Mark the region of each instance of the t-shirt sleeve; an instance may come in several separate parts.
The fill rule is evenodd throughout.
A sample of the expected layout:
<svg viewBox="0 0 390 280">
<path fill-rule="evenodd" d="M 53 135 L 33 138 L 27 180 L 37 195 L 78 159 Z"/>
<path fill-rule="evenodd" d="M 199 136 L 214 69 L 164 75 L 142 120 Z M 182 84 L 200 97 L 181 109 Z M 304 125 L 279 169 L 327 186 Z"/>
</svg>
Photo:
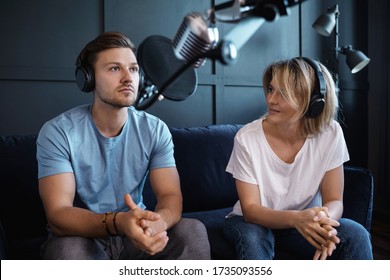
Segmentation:
<svg viewBox="0 0 390 280">
<path fill-rule="evenodd" d="M 37 151 L 38 173 L 38 179 L 48 176 L 63 173 L 69 172 L 73 172 L 73 169 L 71 165 L 67 142 L 66 138 L 63 132 L 52 123 L 46 123 L 42 128 L 39 133 L 37 140 Z"/>
<path fill-rule="evenodd" d="M 174 156 L 174 147 L 171 134 L 166 124 L 160 121 L 156 129 L 155 140 L 155 146 L 152 153 L 150 161 L 150 169 L 172 167 L 176 166 Z"/>
<path fill-rule="evenodd" d="M 232 174 L 234 178 L 239 180 L 245 182 L 253 184 L 257 184 L 254 173 L 253 168 L 252 160 L 250 154 L 240 140 L 240 133 L 238 133 L 234 139 L 234 144 L 232 152 L 227 166 L 226 171 Z"/>
<path fill-rule="evenodd" d="M 331 147 L 333 148 L 333 153 L 329 153 L 332 155 L 329 159 L 329 163 L 328 166 L 327 171 L 331 170 L 343 164 L 348 161 L 350 159 L 347 146 L 346 143 L 342 129 L 339 123 L 335 122 L 335 126 L 333 130 L 331 142 L 332 143 Z"/>
</svg>

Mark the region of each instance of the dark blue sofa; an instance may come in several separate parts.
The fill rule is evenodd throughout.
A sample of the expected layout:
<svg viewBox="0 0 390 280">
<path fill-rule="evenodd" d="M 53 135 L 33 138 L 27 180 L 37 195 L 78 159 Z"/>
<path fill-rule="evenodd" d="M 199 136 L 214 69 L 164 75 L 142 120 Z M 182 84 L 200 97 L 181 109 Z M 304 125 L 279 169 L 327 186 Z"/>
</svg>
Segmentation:
<svg viewBox="0 0 390 280">
<path fill-rule="evenodd" d="M 183 196 L 183 216 L 199 219 L 205 224 L 208 231 L 213 259 L 235 259 L 233 247 L 225 238 L 222 231 L 225 216 L 231 209 L 237 199 L 234 181 L 230 174 L 224 171 L 233 146 L 233 138 L 241 125 L 214 125 L 205 127 L 191 128 L 171 128 L 175 149 L 175 156 L 180 177 Z M 44 211 L 38 193 L 36 154 L 36 135 L 32 136 L 12 136 L 0 137 L 0 170 L 1 186 L 0 209 L 0 259 L 40 259 L 39 247 L 46 238 L 46 223 Z M 355 220 L 363 225 L 368 231 L 370 230 L 373 200 L 373 179 L 370 171 L 363 168 L 345 166 L 344 216 Z M 144 195 L 145 204 L 152 209 L 155 203 L 148 181 L 145 186 Z M 276 258 L 294 259 L 294 256 L 287 255 L 282 252 L 276 252 Z"/>
</svg>

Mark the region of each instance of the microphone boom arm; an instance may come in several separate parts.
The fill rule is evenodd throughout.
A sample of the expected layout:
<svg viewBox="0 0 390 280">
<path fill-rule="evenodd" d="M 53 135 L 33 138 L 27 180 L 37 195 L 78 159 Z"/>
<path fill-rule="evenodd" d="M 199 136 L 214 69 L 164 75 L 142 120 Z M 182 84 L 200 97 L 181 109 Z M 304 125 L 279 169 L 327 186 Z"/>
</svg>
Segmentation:
<svg viewBox="0 0 390 280">
<path fill-rule="evenodd" d="M 209 50 L 202 54 L 197 55 L 185 63 L 158 88 L 154 87 L 151 96 L 139 96 L 136 101 L 134 106 L 140 110 L 145 110 L 156 101 L 165 97 L 164 93 L 183 73 L 197 62 L 200 58 L 208 58 L 218 60 L 223 64 L 228 65 L 234 64 L 238 59 L 239 51 L 245 44 L 263 24 L 266 21 L 274 21 L 278 19 L 280 15 L 288 15 L 290 6 L 291 7 L 299 4 L 307 0 L 246 0 L 250 5 L 255 4 L 254 6 L 251 6 L 250 12 L 241 18 L 233 29 L 229 31 L 223 40 L 218 43 L 216 47 Z M 234 2 L 236 10 L 240 8 L 238 4 L 239 1 L 230 1 Z M 149 97 L 147 102 L 143 101 Z"/>
<path fill-rule="evenodd" d="M 234 43 L 237 49 L 238 50 L 242 49 L 241 48 L 254 34 L 262 25 L 265 21 L 265 19 L 260 17 L 249 17 L 244 19 L 225 36 L 224 40 L 229 40 Z"/>
</svg>

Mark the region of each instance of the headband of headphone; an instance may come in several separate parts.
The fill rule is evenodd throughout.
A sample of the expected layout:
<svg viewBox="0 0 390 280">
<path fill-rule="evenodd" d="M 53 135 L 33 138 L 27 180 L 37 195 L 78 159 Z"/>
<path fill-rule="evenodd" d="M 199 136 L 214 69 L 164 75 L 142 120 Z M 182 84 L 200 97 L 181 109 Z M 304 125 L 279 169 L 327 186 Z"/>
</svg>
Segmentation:
<svg viewBox="0 0 390 280">
<path fill-rule="evenodd" d="M 319 116 L 323 110 L 325 106 L 326 83 L 324 77 L 323 73 L 318 62 L 309 58 L 305 57 L 299 57 L 309 64 L 314 71 L 316 79 L 316 86 L 314 90 L 311 94 L 309 106 L 305 116 L 309 118 L 315 118 Z"/>
</svg>

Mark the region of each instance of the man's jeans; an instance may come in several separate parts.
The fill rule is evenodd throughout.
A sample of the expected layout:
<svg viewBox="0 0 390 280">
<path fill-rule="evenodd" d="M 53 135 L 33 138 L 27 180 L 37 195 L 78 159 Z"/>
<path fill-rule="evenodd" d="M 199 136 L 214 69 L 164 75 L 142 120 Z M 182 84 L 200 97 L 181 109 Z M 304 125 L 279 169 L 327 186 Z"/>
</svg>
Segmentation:
<svg viewBox="0 0 390 280">
<path fill-rule="evenodd" d="M 84 259 L 104 260 L 113 259 L 172 259 L 197 260 L 210 259 L 210 247 L 205 226 L 199 221 L 194 219 L 182 218 L 177 224 L 168 231 L 169 241 L 167 245 L 163 251 L 153 256 L 147 254 L 134 247 L 131 241 L 125 237 L 117 236 L 102 238 L 94 238 L 96 239 L 75 236 L 57 237 L 50 233 L 48 239 L 41 247 L 43 259 L 79 260 Z"/>
</svg>

